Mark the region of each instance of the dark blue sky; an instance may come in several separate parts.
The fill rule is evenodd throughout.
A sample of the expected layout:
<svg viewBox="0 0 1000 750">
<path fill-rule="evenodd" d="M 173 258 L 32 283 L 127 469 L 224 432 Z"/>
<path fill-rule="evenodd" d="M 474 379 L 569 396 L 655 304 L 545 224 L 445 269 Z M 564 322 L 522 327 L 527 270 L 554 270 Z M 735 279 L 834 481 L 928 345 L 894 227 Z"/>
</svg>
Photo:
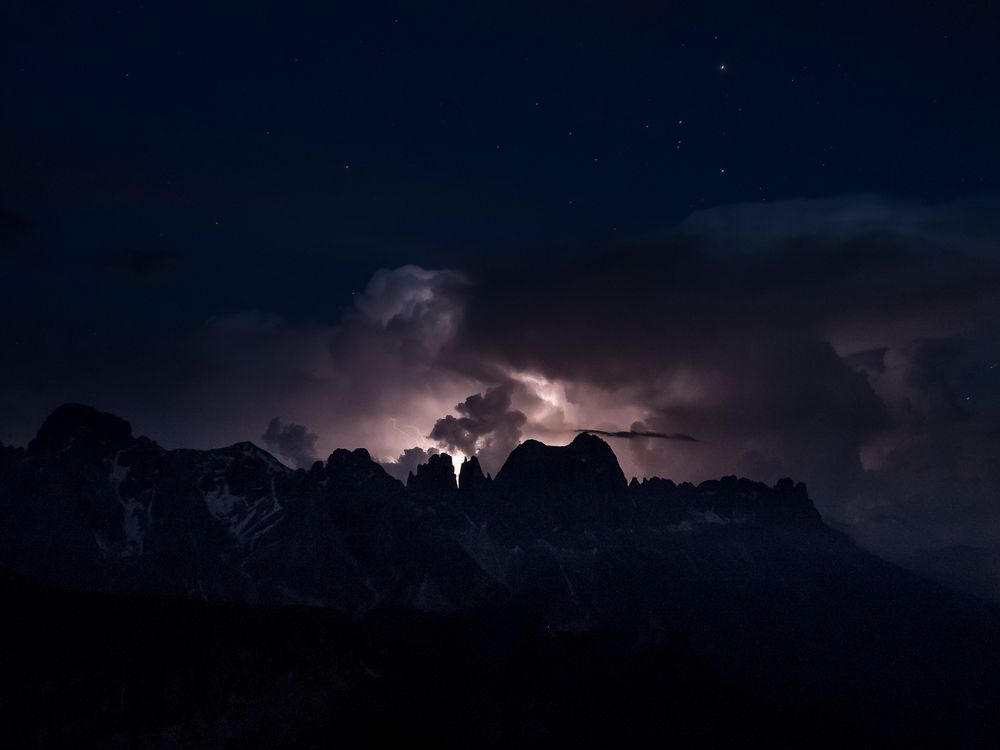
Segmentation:
<svg viewBox="0 0 1000 750">
<path fill-rule="evenodd" d="M 325 273 L 334 265 L 351 281 L 331 290 L 342 295 L 380 265 L 414 260 L 428 264 L 493 261 L 663 230 L 696 209 L 737 202 L 867 192 L 936 199 L 997 190 L 1000 151 L 997 24 L 991 3 L 745 3 L 553 4 L 531 11 L 504 4 L 291 4 L 120 3 L 70 4 L 16 2 L 4 4 L 0 204 L 35 222 L 47 246 L 76 255 L 157 249 L 212 273 L 216 264 L 230 265 L 248 294 L 257 292 L 257 274 L 240 262 L 249 252 L 274 255 L 268 284 L 288 273 Z"/>
</svg>

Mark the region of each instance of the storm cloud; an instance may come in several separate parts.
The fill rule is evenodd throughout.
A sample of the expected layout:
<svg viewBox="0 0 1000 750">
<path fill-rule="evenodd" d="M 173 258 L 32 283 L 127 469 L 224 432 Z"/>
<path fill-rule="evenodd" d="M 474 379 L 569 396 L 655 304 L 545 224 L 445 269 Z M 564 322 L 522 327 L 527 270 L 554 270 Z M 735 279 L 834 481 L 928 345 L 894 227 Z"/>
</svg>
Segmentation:
<svg viewBox="0 0 1000 750">
<path fill-rule="evenodd" d="M 488 470 L 495 472 L 509 453 L 519 442 L 527 417 L 523 412 L 512 407 L 512 395 L 523 386 L 513 380 L 488 389 L 482 393 L 471 395 L 454 407 L 460 416 L 448 415 L 438 419 L 430 433 L 429 437 L 443 447 L 467 456 L 478 455 Z"/>
<path fill-rule="evenodd" d="M 732 206 L 702 211 L 661 235 L 515 267 L 427 269 L 413 265 L 377 270 L 346 309 L 327 310 L 318 298 L 310 315 L 290 314 L 274 299 L 256 299 L 257 308 L 227 309 L 176 334 L 76 356 L 72 391 L 55 368 L 30 367 L 46 376 L 16 381 L 16 368 L 3 375 L 19 400 L 0 406 L 34 425 L 61 399 L 86 401 L 123 415 L 166 445 L 209 446 L 258 437 L 263 419 L 283 415 L 268 443 L 298 465 L 340 447 L 365 447 L 400 478 L 437 449 L 476 456 L 494 473 L 517 442 L 529 438 L 565 444 L 581 429 L 623 439 L 614 445 L 626 474 L 695 481 L 738 473 L 768 482 L 787 475 L 806 482 L 824 516 L 879 551 L 894 554 L 922 546 L 1000 542 L 1000 469 L 991 457 L 1000 453 L 1000 260 L 1000 200 L 989 198 L 928 205 L 873 196 L 849 196 L 835 199 Z M 308 424 L 298 440 L 288 428 Z"/>
<path fill-rule="evenodd" d="M 574 265 L 538 269 L 537 273 L 498 275 L 485 281 L 466 312 L 465 341 L 480 361 L 503 361 L 512 371 L 535 373 L 568 395 L 561 412 L 609 433 L 622 432 L 616 424 L 632 423 L 631 432 L 698 435 L 702 443 L 633 438 L 618 453 L 628 473 L 698 480 L 736 472 L 772 482 L 784 474 L 807 480 L 823 513 L 878 549 L 954 542 L 1000 523 L 1000 472 L 974 457 L 1000 449 L 996 399 L 979 401 L 970 391 L 997 392 L 986 380 L 1000 334 L 1000 269 L 995 253 L 1000 227 L 981 201 L 933 206 L 864 197 L 732 207 L 699 213 L 668 236 L 623 246 Z M 930 461 L 933 444 L 948 461 Z"/>
</svg>

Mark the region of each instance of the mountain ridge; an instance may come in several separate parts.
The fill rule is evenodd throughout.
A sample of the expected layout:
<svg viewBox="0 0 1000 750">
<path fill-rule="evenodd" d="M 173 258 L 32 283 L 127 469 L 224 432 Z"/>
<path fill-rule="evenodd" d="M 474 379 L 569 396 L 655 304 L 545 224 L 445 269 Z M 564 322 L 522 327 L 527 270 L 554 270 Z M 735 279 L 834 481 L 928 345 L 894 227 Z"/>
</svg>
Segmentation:
<svg viewBox="0 0 1000 750">
<path fill-rule="evenodd" d="M 339 449 L 307 469 L 291 469 L 250 442 L 213 450 L 165 449 L 145 437 L 133 437 L 127 421 L 72 404 L 56 410 L 26 449 L 0 450 L 0 571 L 86 591 L 253 604 L 318 606 L 357 619 L 399 606 L 433 616 L 481 610 L 531 612 L 557 633 L 618 631 L 638 649 L 659 631 L 681 633 L 712 669 L 772 702 L 838 700 L 873 722 L 886 694 L 906 705 L 905 720 L 935 722 L 934 702 L 952 700 L 978 722 L 1000 692 L 1000 616 L 993 607 L 919 578 L 865 551 L 823 522 L 804 485 L 785 478 L 771 486 L 733 475 L 695 485 L 657 478 L 626 481 L 611 448 L 597 436 L 581 434 L 565 447 L 525 440 L 494 477 L 486 477 L 474 456 L 459 466 L 457 483 L 451 456 L 434 455 L 402 484 L 362 449 Z M 947 732 L 948 726 L 928 726 L 926 731 Z"/>
</svg>

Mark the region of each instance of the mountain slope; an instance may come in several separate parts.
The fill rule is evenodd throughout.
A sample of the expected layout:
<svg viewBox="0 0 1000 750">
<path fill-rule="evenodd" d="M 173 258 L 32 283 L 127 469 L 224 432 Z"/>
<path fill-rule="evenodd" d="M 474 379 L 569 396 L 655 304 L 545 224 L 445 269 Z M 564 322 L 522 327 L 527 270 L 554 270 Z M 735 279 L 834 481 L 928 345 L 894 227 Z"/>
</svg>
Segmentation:
<svg viewBox="0 0 1000 750">
<path fill-rule="evenodd" d="M 967 746 L 999 736 L 994 706 L 1000 698 L 1000 620 L 993 608 L 910 574 L 865 552 L 823 523 L 804 486 L 785 479 L 773 487 L 732 476 L 694 486 L 658 479 L 627 483 L 609 446 L 594 435 L 582 434 L 566 447 L 527 441 L 516 449 L 494 479 L 484 476 L 473 458 L 461 466 L 457 486 L 450 456 L 435 456 L 404 485 L 388 475 L 364 450 L 339 450 L 307 470 L 292 471 L 249 442 L 211 451 L 165 450 L 148 439 L 133 437 L 127 422 L 76 404 L 55 411 L 26 450 L 0 451 L 0 566 L 7 571 L 88 591 L 279 605 L 316 604 L 359 621 L 406 607 L 431 617 L 480 611 L 533 613 L 547 633 L 614 633 L 639 654 L 672 633 L 710 672 L 765 703 L 835 718 L 881 739 L 906 735 L 944 746 L 960 737 Z"/>
</svg>

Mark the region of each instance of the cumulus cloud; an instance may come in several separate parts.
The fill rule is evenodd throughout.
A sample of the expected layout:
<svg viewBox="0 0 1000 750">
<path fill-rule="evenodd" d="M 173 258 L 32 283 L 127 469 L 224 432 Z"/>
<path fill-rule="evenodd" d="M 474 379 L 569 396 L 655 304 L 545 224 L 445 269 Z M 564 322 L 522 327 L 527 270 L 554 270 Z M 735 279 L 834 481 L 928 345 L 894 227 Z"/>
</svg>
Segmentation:
<svg viewBox="0 0 1000 750">
<path fill-rule="evenodd" d="M 454 407 L 459 416 L 449 414 L 437 420 L 428 436 L 447 449 L 460 452 L 466 456 L 478 455 L 488 471 L 495 472 L 520 440 L 522 429 L 527 421 L 526 415 L 521 411 L 512 407 L 513 394 L 525 386 L 512 380 L 489 388 L 484 392 L 471 395 Z"/>
<path fill-rule="evenodd" d="M 378 272 L 336 323 L 289 319 L 273 312 L 249 310 L 212 317 L 177 344 L 156 372 L 157 384 L 129 384 L 127 388 L 172 390 L 177 413 L 155 421 L 168 424 L 170 443 L 191 444 L 190 434 L 203 444 L 214 445 L 259 434 L 249 421 L 277 413 L 292 423 L 306 424 L 318 435 L 314 450 L 321 458 L 339 447 L 366 447 L 378 460 L 391 461 L 406 447 L 435 445 L 426 435 L 436 419 L 470 391 L 482 386 L 478 380 L 442 364 L 444 352 L 453 342 L 462 316 L 465 276 L 453 271 L 434 271 L 407 267 Z M 200 427 L 185 423 L 194 419 Z"/>
<path fill-rule="evenodd" d="M 273 417 L 261 438 L 266 445 L 294 463 L 297 467 L 306 468 L 317 460 L 316 447 L 318 436 L 310 431 L 303 425 L 292 423 L 283 425 L 278 417 Z"/>
<path fill-rule="evenodd" d="M 468 284 L 465 274 L 452 270 L 428 270 L 411 265 L 390 270 L 382 269 L 374 274 L 364 293 L 355 298 L 355 308 L 366 321 L 403 337 L 406 342 L 416 343 L 422 350 L 420 354 L 427 357 L 432 356 L 453 339 L 461 322 L 462 308 L 462 295 Z"/>
<path fill-rule="evenodd" d="M 0 434 L 0 439 L 26 441 L 49 410 L 68 397 L 129 417 L 135 427 L 169 447 L 213 448 L 243 440 L 260 440 L 261 429 L 272 416 L 281 415 L 282 422 L 306 425 L 317 437 L 314 452 L 320 459 L 339 447 L 366 447 L 376 459 L 392 461 L 406 448 L 435 446 L 427 435 L 436 420 L 467 395 L 485 387 L 479 378 L 444 364 L 460 328 L 467 280 L 457 271 L 406 268 L 380 271 L 345 310 L 336 310 L 333 321 L 321 317 L 323 299 L 317 300 L 316 317 L 291 316 L 263 308 L 223 312 L 173 334 L 148 335 L 125 346 L 100 350 L 100 356 L 76 356 L 71 383 L 59 379 L 64 370 L 38 367 L 32 389 L 47 388 L 48 397 L 18 398 L 20 404 L 33 404 L 35 413 L 24 418 L 24 434 L 13 436 Z M 27 387 L 23 382 L 10 385 L 4 392 L 16 394 Z M 16 374 L 8 368 L 0 377 L 9 383 Z M 279 298 L 261 299 L 261 303 L 278 306 Z"/>
</svg>

